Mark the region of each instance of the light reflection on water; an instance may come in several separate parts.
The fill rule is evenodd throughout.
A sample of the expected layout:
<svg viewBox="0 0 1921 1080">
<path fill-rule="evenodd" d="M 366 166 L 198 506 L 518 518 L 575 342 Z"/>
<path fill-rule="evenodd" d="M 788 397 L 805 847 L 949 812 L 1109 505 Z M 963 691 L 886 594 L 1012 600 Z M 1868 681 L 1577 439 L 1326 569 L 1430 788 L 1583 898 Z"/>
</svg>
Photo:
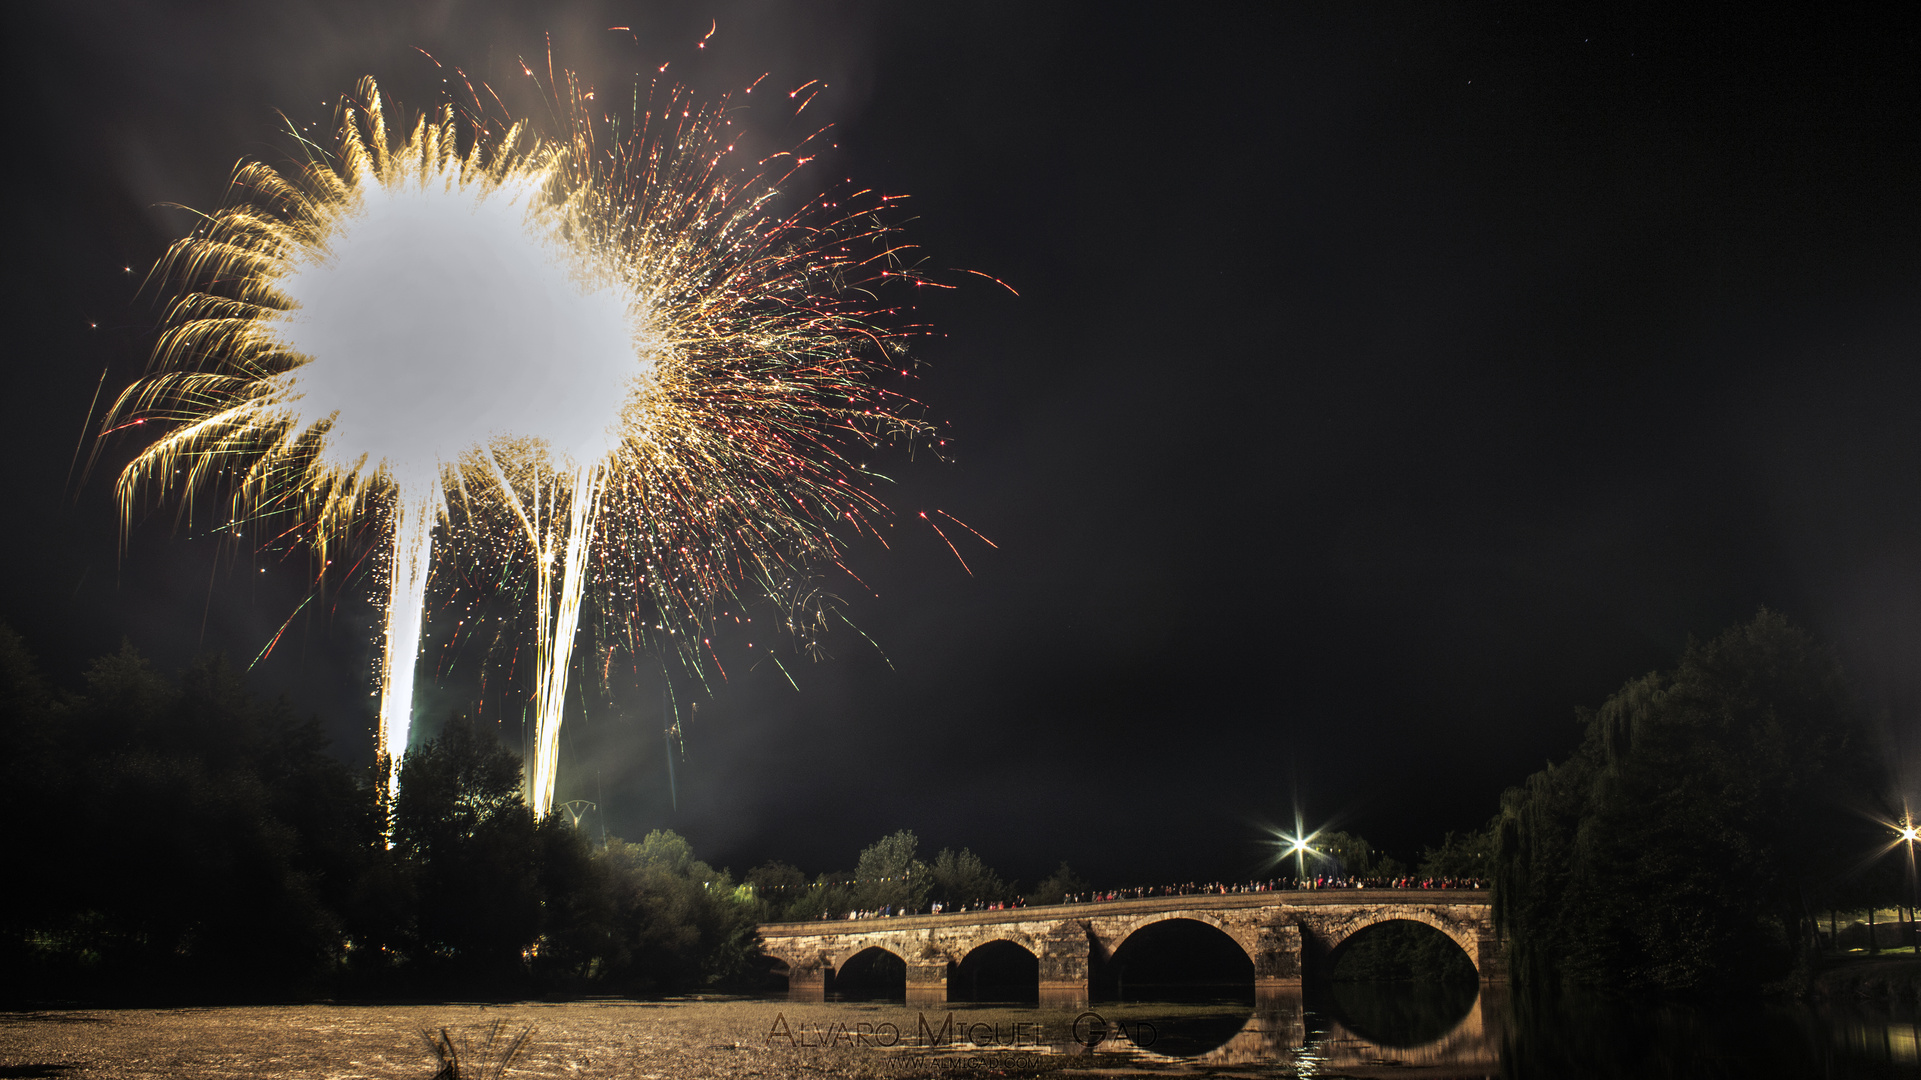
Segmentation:
<svg viewBox="0 0 1921 1080">
<path fill-rule="evenodd" d="M 1247 1000 L 1098 1002 L 1073 1010 L 1022 1005 L 933 1004 L 908 1007 L 903 1025 L 910 1034 L 919 1015 L 937 1028 L 951 1012 L 958 1034 L 939 1050 L 1009 1049 L 1094 1058 L 1088 1065 L 1138 1068 L 1251 1067 L 1294 1077 L 1561 1077 L 1606 1080 L 1652 1077 L 1833 1078 L 1921 1077 L 1921 1016 L 1914 1007 L 1854 1003 L 1735 1002 L 1651 1005 L 1586 999 L 1523 1000 L 1500 988 L 1351 983 Z"/>
<path fill-rule="evenodd" d="M 1897 1020 L 1892 1018 L 1874 1019 L 1851 1015 L 1833 1018 L 1830 1023 L 1830 1030 L 1836 1044 L 1847 1057 L 1921 1069 L 1921 1028 L 1913 1019 Z"/>
</svg>

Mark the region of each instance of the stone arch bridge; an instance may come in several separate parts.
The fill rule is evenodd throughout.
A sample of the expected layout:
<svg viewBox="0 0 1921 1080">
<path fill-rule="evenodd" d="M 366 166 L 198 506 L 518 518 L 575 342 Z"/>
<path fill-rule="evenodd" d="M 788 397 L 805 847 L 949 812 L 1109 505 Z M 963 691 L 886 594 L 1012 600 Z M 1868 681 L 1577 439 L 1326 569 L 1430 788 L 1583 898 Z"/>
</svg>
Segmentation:
<svg viewBox="0 0 1921 1080">
<path fill-rule="evenodd" d="M 905 962 L 909 1001 L 946 1001 L 949 978 L 973 951 L 995 942 L 1012 942 L 1038 959 L 1040 997 L 1053 1003 L 1087 999 L 1091 972 L 1137 931 L 1163 921 L 1181 919 L 1210 925 L 1238 944 L 1252 962 L 1257 993 L 1299 988 L 1304 978 L 1328 971 L 1340 946 L 1359 931 L 1387 921 L 1414 921 L 1438 929 L 1462 948 L 1484 982 L 1505 982 L 1505 943 L 1492 923 L 1490 893 L 1478 890 L 1409 890 L 1363 889 L 1184 895 L 1025 908 L 854 920 L 762 924 L 760 931 L 766 953 L 787 967 L 790 990 L 805 996 L 831 989 L 835 973 L 855 955 L 877 947 Z"/>
</svg>

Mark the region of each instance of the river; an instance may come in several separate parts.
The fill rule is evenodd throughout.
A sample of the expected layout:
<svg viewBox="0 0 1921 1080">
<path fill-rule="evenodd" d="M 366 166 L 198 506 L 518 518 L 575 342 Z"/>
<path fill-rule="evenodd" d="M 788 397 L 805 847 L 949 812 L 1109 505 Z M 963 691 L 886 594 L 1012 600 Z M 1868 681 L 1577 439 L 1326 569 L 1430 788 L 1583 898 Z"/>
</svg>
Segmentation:
<svg viewBox="0 0 1921 1080">
<path fill-rule="evenodd" d="M 1472 987 L 1352 983 L 1260 1000 L 1146 1000 L 1063 1008 L 1010 1005 L 911 1005 L 899 1000 L 793 1000 L 786 997 L 384 1005 L 326 1004 L 187 1009 L 61 1010 L 0 1014 L 0 1077 L 124 1080 L 156 1078 L 431 1078 L 437 1067 L 419 1033 L 444 1030 L 469 1056 L 468 1076 L 482 1076 L 489 1032 L 499 1033 L 496 1048 L 521 1031 L 531 1032 L 524 1050 L 499 1076 L 504 1080 L 807 1077 L 1008 1077 L 1133 1075 L 1460 1078 L 1854 1078 L 1921 1077 L 1921 1019 L 1914 1008 L 1855 1003 L 1754 1002 L 1651 1006 L 1572 998 L 1550 1002 Z"/>
</svg>

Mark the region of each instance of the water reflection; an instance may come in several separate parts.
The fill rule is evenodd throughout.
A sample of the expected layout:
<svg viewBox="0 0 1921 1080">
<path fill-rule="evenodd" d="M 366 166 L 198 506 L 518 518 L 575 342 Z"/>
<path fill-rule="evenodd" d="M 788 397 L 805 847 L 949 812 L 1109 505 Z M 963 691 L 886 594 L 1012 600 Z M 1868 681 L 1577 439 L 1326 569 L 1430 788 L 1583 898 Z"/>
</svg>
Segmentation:
<svg viewBox="0 0 1921 1080">
<path fill-rule="evenodd" d="M 1896 1018 L 1886 1007 L 1858 1006 L 1837 1015 L 1832 1012 L 1825 1019 L 1833 1044 L 1848 1057 L 1859 1060 L 1907 1067 L 1921 1073 L 1921 1027 L 1912 1010 L 1904 1010 L 1906 1017 Z"/>
<path fill-rule="evenodd" d="M 1776 1001 L 1647 1004 L 1570 995 L 1548 997 L 1512 994 L 1504 988 L 1393 983 L 1349 983 L 1308 990 L 1262 993 L 1258 999 L 1099 1002 L 1073 1009 L 956 1003 L 880 1006 L 905 1034 L 916 1032 L 921 1016 L 937 1030 L 952 1016 L 954 1037 L 932 1048 L 947 1051 L 995 1048 L 1092 1058 L 1090 1066 L 1164 1069 L 1246 1066 L 1324 1077 L 1548 1077 L 1593 1080 L 1673 1078 L 1921 1078 L 1921 1011 L 1912 1006 L 1845 1002 L 1814 1005 Z M 927 1047 L 911 1040 L 901 1050 L 922 1053 Z"/>
<path fill-rule="evenodd" d="M 1370 1016 L 1374 1025 L 1365 1035 L 1335 1017 L 1326 1000 L 1316 1000 L 1314 1008 L 1298 991 L 1264 994 L 1251 1006 L 1240 1001 L 1120 1002 L 1097 1003 L 1071 1018 L 1063 1016 L 1041 1021 L 1035 1050 L 1103 1058 L 1103 1065 L 1152 1067 L 1283 1066 L 1302 1075 L 1343 1076 L 1405 1075 L 1410 1066 L 1423 1067 L 1422 1076 L 1487 1076 L 1499 1072 L 1499 1033 L 1484 1020 L 1479 999 L 1468 986 L 1467 1008 L 1451 1014 L 1452 1023 L 1431 1040 L 1415 1042 L 1418 1025 L 1433 1026 L 1437 1016 L 1460 1005 L 1459 995 L 1433 998 L 1412 1006 L 1366 1001 L 1366 988 L 1349 994 L 1347 1007 Z M 1385 1001 L 1409 988 L 1396 985 L 1375 987 Z"/>
<path fill-rule="evenodd" d="M 1334 984 L 1328 989 L 1324 1010 L 1356 1036 L 1385 1047 L 1413 1048 L 1443 1040 L 1468 1018 L 1478 999 L 1476 983 L 1385 983 L 1347 982 Z"/>
<path fill-rule="evenodd" d="M 1503 1067 L 1514 1076 L 1659 1077 L 1855 1078 L 1921 1076 L 1921 1060 L 1916 1060 L 1916 1010 L 1849 1001 L 1814 1005 L 1775 1001 L 1740 1001 L 1703 1004 L 1610 1002 L 1570 994 L 1550 1000 L 1517 995 L 1511 1007 L 1510 1035 L 1503 1049 Z"/>
<path fill-rule="evenodd" d="M 1397 1070 L 1419 1067 L 1423 1076 L 1490 1076 L 1499 1073 L 1506 1015 L 1499 990 L 1489 993 L 1471 984 L 1346 983 L 1309 998 L 1303 1020 L 1306 1036 L 1299 1058 L 1325 1075 L 1364 1076 L 1395 1075 Z"/>
<path fill-rule="evenodd" d="M 1264 1031 L 1264 1026 L 1256 1023 L 1257 1012 L 1242 1001 L 1198 1001 L 1191 998 L 1177 1002 L 1097 1003 L 1076 1017 L 1071 1040 L 1082 1050 L 1110 1054 L 1119 1054 L 1145 1060 L 1216 1060 L 1238 1041 L 1247 1042 L 1249 1030 Z M 1235 1060 L 1258 1061 L 1270 1059 L 1263 1049 Z"/>
</svg>

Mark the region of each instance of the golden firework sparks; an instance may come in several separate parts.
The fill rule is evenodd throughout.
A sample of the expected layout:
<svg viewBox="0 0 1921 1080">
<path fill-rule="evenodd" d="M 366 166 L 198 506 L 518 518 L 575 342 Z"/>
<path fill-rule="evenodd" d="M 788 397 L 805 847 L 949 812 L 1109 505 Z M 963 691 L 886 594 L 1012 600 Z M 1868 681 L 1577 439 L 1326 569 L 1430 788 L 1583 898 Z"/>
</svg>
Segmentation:
<svg viewBox="0 0 1921 1080">
<path fill-rule="evenodd" d="M 561 132 L 541 139 L 519 124 L 492 132 L 445 109 L 397 135 L 370 79 L 344 112 L 334 153 L 313 155 L 292 178 L 260 162 L 239 167 L 231 201 L 167 254 L 160 269 L 182 284 L 146 376 L 118 398 L 105 430 L 159 421 L 168 429 L 121 474 L 117 493 L 129 521 L 143 492 L 159 497 L 225 487 L 229 520 L 292 513 L 322 562 L 357 521 L 378 519 L 388 532 L 379 747 L 394 787 L 410 724 L 413 677 L 437 520 L 459 536 L 522 537 L 532 563 L 538 649 L 529 802 L 544 815 L 553 801 L 559 725 L 582 602 L 591 593 L 634 648 L 661 641 L 697 667 L 718 662 L 696 630 L 744 586 L 771 593 L 842 557 L 836 528 L 871 532 L 882 507 L 847 450 L 929 435 L 915 403 L 878 385 L 901 351 L 874 287 L 918 278 L 880 215 L 889 199 L 872 191 L 835 192 L 789 205 L 779 185 L 806 161 L 805 147 L 739 168 L 725 105 L 703 108 L 673 90 L 617 119 L 590 112 L 591 95 L 568 77 L 555 89 Z"/>
</svg>

